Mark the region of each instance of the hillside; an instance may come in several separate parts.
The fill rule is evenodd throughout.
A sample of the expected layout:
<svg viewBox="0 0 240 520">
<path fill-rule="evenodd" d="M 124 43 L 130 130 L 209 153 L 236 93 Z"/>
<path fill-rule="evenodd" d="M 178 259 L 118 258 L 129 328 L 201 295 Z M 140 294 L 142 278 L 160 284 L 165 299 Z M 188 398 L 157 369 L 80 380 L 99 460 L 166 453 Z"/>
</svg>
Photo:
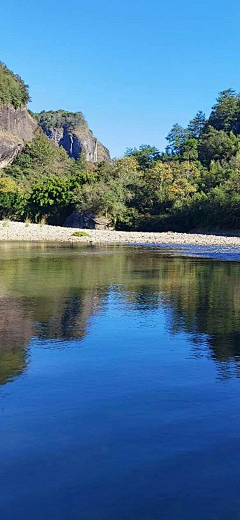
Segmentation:
<svg viewBox="0 0 240 520">
<path fill-rule="evenodd" d="M 70 158 L 76 159 L 81 155 L 85 157 L 86 161 L 96 163 L 103 160 L 110 161 L 110 155 L 108 150 L 97 139 L 89 129 L 86 121 L 81 112 L 68 112 L 63 110 L 43 112 L 39 114 L 35 114 L 27 110 L 26 105 L 30 101 L 28 87 L 20 77 L 8 69 L 6 65 L 0 62 L 0 168 L 4 168 L 13 162 L 14 158 L 24 149 L 27 143 L 31 143 L 38 133 L 42 130 L 52 143 L 65 149 Z"/>
<path fill-rule="evenodd" d="M 77 159 L 83 151 L 86 161 L 96 163 L 102 160 L 110 161 L 110 156 L 109 152 L 94 136 L 92 132 L 88 127 L 87 123 L 82 113 L 80 112 L 73 113 L 62 110 L 51 111 L 34 114 L 36 120 L 49 139 L 59 146 L 62 146 L 66 151 L 69 157 Z"/>
<path fill-rule="evenodd" d="M 51 111 L 34 114 L 27 110 L 28 87 L 1 63 L 0 68 L 0 165 L 2 169 L 0 179 L 0 218 L 9 217 L 16 220 L 30 219 L 36 222 L 46 221 L 50 224 L 64 224 L 71 217 L 87 226 L 104 217 L 107 226 L 125 230 L 154 231 L 235 230 L 240 231 L 240 95 L 231 88 L 220 92 L 208 118 L 200 110 L 185 128 L 175 123 L 167 136 L 168 145 L 165 151 L 160 151 L 153 146 L 143 145 L 136 149 L 127 149 L 125 157 L 111 161 L 108 150 L 94 136 L 81 112 Z"/>
<path fill-rule="evenodd" d="M 26 109 L 26 105 L 29 99 L 28 87 L 19 76 L 15 75 L 2 63 L 0 63 L 0 168 L 3 168 L 13 161 L 17 154 L 22 150 L 27 142 L 31 142 L 34 137 L 37 125 Z"/>
</svg>

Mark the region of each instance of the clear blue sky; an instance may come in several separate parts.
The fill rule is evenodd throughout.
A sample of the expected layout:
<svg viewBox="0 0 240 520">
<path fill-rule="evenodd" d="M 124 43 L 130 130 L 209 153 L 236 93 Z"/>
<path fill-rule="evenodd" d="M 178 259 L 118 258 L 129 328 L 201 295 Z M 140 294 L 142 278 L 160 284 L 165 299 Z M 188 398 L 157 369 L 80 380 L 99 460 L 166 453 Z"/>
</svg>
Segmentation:
<svg viewBox="0 0 240 520">
<path fill-rule="evenodd" d="M 229 87 L 240 90 L 240 69 L 239 65 L 240 47 L 239 33 L 240 11 L 238 1 L 207 0 L 113 0 L 2 0 L 0 7 L 0 60 L 17 73 L 30 85 L 31 109 L 37 111 L 63 108 L 72 111 L 82 111 L 95 135 L 109 148 L 112 156 L 122 156 L 127 148 L 151 143 L 161 149 L 166 147 L 165 137 L 175 121 L 184 126 L 200 108 L 208 114 L 219 91 Z"/>
</svg>

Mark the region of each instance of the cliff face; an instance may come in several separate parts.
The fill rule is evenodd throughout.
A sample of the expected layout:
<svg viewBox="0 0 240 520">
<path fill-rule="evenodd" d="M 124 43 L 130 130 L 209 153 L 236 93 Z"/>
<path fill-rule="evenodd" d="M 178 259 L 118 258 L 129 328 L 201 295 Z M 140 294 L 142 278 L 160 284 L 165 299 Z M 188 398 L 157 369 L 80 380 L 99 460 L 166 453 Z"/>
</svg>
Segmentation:
<svg viewBox="0 0 240 520">
<path fill-rule="evenodd" d="M 23 149 L 26 142 L 30 142 L 34 137 L 35 132 L 37 128 L 37 123 L 29 114 L 26 108 L 15 108 L 12 106 L 0 106 L 0 168 L 3 168 L 12 162 L 16 155 Z"/>
<path fill-rule="evenodd" d="M 43 112 L 35 115 L 37 121 L 46 135 L 59 146 L 62 146 L 67 152 L 70 157 L 77 159 L 80 153 L 84 151 L 86 160 L 93 163 L 103 160 L 110 161 L 110 153 L 93 135 L 88 126 L 83 116 L 80 112 L 76 113 L 67 112 L 60 110 L 55 112 Z"/>
<path fill-rule="evenodd" d="M 4 168 L 13 161 L 15 157 L 24 147 L 26 142 L 31 142 L 39 125 L 50 140 L 52 140 L 56 145 L 64 147 L 69 156 L 77 159 L 80 153 L 84 150 L 86 160 L 93 163 L 103 160 L 111 161 L 109 152 L 92 134 L 82 113 L 78 112 L 74 113 L 61 110 L 55 111 L 43 112 L 36 114 L 30 115 L 26 108 L 27 103 L 29 99 L 28 87 L 19 76 L 10 71 L 4 64 L 0 62 L 0 168 Z"/>
<path fill-rule="evenodd" d="M 52 127 L 48 129 L 41 127 L 50 140 L 54 141 L 58 146 L 62 146 L 67 152 L 70 157 L 77 159 L 81 151 L 84 150 L 85 154 L 86 160 L 93 163 L 98 161 L 97 152 L 97 139 L 92 136 L 89 132 L 88 129 L 84 130 L 77 129 L 71 132 L 67 127 L 57 128 Z"/>
<path fill-rule="evenodd" d="M 4 64 L 0 62 L 0 168 L 3 168 L 13 161 L 18 152 L 22 150 L 26 142 L 30 141 L 33 139 L 37 124 L 29 114 L 26 108 L 26 105 L 29 100 L 28 87 L 21 78 L 8 69 Z"/>
<path fill-rule="evenodd" d="M 13 161 L 16 156 L 24 147 L 26 142 L 31 142 L 35 135 L 37 129 L 39 124 L 42 129 L 51 141 L 65 149 L 70 157 L 77 159 L 80 153 L 84 151 L 86 160 L 93 163 L 96 163 L 103 160 L 111 161 L 109 151 L 94 137 L 81 113 L 69 113 L 61 111 L 55 112 L 44 112 L 35 115 L 33 119 L 25 107 L 15 108 L 12 106 L 0 106 L 0 168 L 4 168 Z"/>
<path fill-rule="evenodd" d="M 97 142 L 97 160 L 100 161 L 111 161 L 109 150 L 103 145 L 98 141 Z"/>
</svg>

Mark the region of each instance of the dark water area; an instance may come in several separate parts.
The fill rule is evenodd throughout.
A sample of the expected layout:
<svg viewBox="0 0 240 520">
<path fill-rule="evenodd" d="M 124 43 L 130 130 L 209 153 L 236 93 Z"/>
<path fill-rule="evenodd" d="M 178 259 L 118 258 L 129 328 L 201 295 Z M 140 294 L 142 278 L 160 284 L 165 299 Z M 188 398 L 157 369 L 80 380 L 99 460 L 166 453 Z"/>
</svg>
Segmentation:
<svg viewBox="0 0 240 520">
<path fill-rule="evenodd" d="M 115 246 L 111 247 L 59 247 L 41 244 L 2 244 L 0 250 L 0 519 L 8 520 L 240 520 L 239 475 L 240 469 L 240 251 L 233 248 Z"/>
</svg>

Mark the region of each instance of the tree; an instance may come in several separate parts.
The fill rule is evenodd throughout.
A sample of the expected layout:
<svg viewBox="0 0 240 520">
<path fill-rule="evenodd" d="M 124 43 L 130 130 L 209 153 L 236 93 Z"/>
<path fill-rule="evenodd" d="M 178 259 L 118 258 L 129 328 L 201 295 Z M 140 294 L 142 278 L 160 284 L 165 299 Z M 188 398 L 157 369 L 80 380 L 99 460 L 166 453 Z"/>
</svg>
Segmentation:
<svg viewBox="0 0 240 520">
<path fill-rule="evenodd" d="M 198 111 L 196 115 L 190 122 L 188 126 L 188 131 L 191 137 L 197 139 L 200 137 L 204 130 L 206 126 L 206 119 L 205 115 L 202 111 Z"/>
<path fill-rule="evenodd" d="M 196 138 L 189 136 L 191 137 L 186 138 L 182 145 L 181 146 L 180 150 L 181 156 L 184 160 L 192 161 L 196 161 L 198 158 L 198 141 Z"/>
<path fill-rule="evenodd" d="M 128 148 L 125 155 L 129 157 L 134 157 L 137 161 L 140 169 L 145 169 L 151 167 L 152 162 L 160 157 L 160 153 L 156 147 L 154 146 L 146 145 L 142 145 L 138 148 L 140 149 L 134 148 L 135 149 Z"/>
<path fill-rule="evenodd" d="M 61 147 L 59 148 L 45 136 L 41 130 L 39 132 L 31 143 L 27 143 L 22 153 L 18 154 L 13 164 L 9 165 L 6 170 L 9 176 L 11 176 L 16 179 L 26 180 L 31 183 L 43 175 L 69 175 L 73 166 L 73 160 L 69 158 L 65 150 Z"/>
<path fill-rule="evenodd" d="M 0 177 L 0 218 L 7 217 L 12 217 L 16 219 L 24 215 L 25 209 L 27 203 L 27 199 L 24 192 L 16 183 L 12 178 L 8 177 Z"/>
<path fill-rule="evenodd" d="M 238 138 L 231 132 L 229 136 L 227 133 L 222 130 L 217 130 L 211 126 L 208 126 L 206 133 L 202 134 L 199 143 L 199 157 L 204 165 L 209 166 L 212 160 L 226 160 L 235 155 L 238 149 L 239 145 Z"/>
<path fill-rule="evenodd" d="M 11 105 L 16 109 L 22 106 L 26 106 L 27 102 L 30 100 L 28 91 L 28 87 L 19 76 L 10 71 L 4 63 L 0 62 L 0 105 Z"/>
<path fill-rule="evenodd" d="M 159 213 L 160 211 L 165 210 L 167 201 L 167 195 L 166 195 L 168 186 L 172 183 L 174 178 L 173 176 L 172 167 L 170 162 L 166 163 L 162 163 L 161 161 L 157 161 L 153 168 L 145 171 L 143 177 L 143 182 L 137 201 L 138 208 L 140 208 L 143 213 L 149 212 L 153 214 Z"/>
<path fill-rule="evenodd" d="M 29 213 L 34 219 L 36 221 L 42 216 L 46 216 L 49 223 L 62 223 L 71 210 L 72 194 L 70 187 L 70 180 L 65 178 L 57 177 L 55 174 L 40 180 L 33 184 L 29 200 Z"/>
<path fill-rule="evenodd" d="M 135 157 L 129 156 L 125 156 L 124 158 L 115 160 L 112 164 L 104 162 L 100 163 L 96 169 L 94 177 L 85 184 L 76 188 L 74 194 L 74 201 L 79 209 L 83 211 L 91 211 L 98 216 L 104 216 L 110 218 L 115 222 L 119 218 L 126 212 L 128 205 L 131 201 L 136 193 L 137 186 L 141 175 L 138 170 L 138 163 Z"/>
<path fill-rule="evenodd" d="M 131 194 L 126 192 L 122 184 L 111 179 L 108 183 L 101 180 L 91 185 L 87 184 L 83 185 L 80 189 L 75 192 L 74 196 L 74 200 L 80 210 L 93 212 L 97 216 L 104 216 L 107 218 L 112 218 L 115 223 L 117 217 L 121 215 L 125 210 L 126 206 L 126 201 L 130 200 Z"/>
<path fill-rule="evenodd" d="M 233 89 L 228 89 L 219 93 L 219 95 L 217 99 L 217 103 L 213 106 L 212 111 L 210 115 L 208 123 L 217 130 L 223 130 L 229 133 L 231 130 L 235 133 L 239 132 L 240 118 L 240 105 L 239 98 L 236 93 Z"/>
<path fill-rule="evenodd" d="M 196 193 L 197 189 L 195 185 L 194 185 L 186 179 L 184 178 L 180 178 L 176 180 L 168 187 L 168 196 L 169 200 L 175 204 L 175 206 L 177 206 L 182 205 L 185 201 L 186 203 L 187 199 L 191 198 L 194 193 Z"/>
<path fill-rule="evenodd" d="M 169 144 L 166 149 L 166 152 L 170 155 L 178 155 L 181 153 L 181 149 L 187 136 L 186 130 L 181 127 L 177 122 L 176 124 L 174 124 L 171 130 L 167 136 L 166 139 L 169 143 Z"/>
</svg>

